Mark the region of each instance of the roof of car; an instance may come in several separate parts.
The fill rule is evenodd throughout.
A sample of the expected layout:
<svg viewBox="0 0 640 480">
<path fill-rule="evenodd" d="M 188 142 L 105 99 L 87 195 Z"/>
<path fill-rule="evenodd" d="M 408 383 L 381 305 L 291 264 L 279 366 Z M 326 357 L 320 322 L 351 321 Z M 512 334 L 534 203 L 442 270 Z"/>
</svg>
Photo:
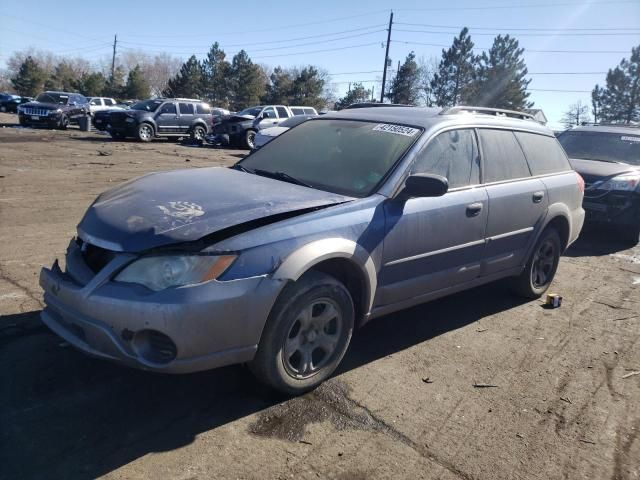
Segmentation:
<svg viewBox="0 0 640 480">
<path fill-rule="evenodd" d="M 547 127 L 531 119 L 524 119 L 470 112 L 447 113 L 446 109 L 427 107 L 397 107 L 377 108 L 368 108 L 346 109 L 333 113 L 328 113 L 320 118 L 352 119 L 358 120 L 393 123 L 416 126 L 428 129 L 439 123 L 446 122 L 453 124 L 467 125 L 471 124 L 481 126 L 498 126 L 523 130 L 529 130 L 552 136 L 553 132 Z"/>
<path fill-rule="evenodd" d="M 578 126 L 566 131 L 569 132 L 577 131 L 588 132 L 595 132 L 614 133 L 633 134 L 640 135 L 640 125 L 589 125 L 585 126 Z"/>
</svg>

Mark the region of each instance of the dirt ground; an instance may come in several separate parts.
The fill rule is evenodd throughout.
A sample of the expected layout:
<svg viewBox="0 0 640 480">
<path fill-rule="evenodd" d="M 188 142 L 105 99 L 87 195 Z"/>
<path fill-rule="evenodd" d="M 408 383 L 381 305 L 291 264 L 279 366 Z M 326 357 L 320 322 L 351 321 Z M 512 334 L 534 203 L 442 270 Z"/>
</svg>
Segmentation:
<svg viewBox="0 0 640 480">
<path fill-rule="evenodd" d="M 611 232 L 586 232 L 563 258 L 552 289 L 565 297 L 561 309 L 546 310 L 540 301 L 524 302 L 508 294 L 505 282 L 483 287 L 378 319 L 358 332 L 338 373 L 315 392 L 285 401 L 259 386 L 242 366 L 183 376 L 167 376 L 130 370 L 89 358 L 69 347 L 39 322 L 42 299 L 37 280 L 40 268 L 62 255 L 80 217 L 96 195 L 118 183 L 149 171 L 231 164 L 244 155 L 245 151 L 190 147 L 166 140 L 151 143 L 117 142 L 96 133 L 9 128 L 15 116 L 0 113 L 0 478 L 225 479 L 331 478 L 336 479 L 417 478 L 436 479 L 640 479 L 640 375 L 627 375 L 640 369 L 640 245 L 630 249 L 613 241 Z M 475 388 L 480 383 L 496 387 Z"/>
</svg>

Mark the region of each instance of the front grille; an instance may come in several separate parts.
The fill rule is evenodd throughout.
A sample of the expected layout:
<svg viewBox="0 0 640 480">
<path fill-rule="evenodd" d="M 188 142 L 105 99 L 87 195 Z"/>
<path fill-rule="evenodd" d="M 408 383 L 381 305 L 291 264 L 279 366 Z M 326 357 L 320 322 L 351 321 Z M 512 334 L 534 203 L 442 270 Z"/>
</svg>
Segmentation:
<svg viewBox="0 0 640 480">
<path fill-rule="evenodd" d="M 121 125 L 126 123 L 126 118 L 129 116 L 125 113 L 121 112 L 111 112 L 108 116 L 108 118 L 109 122 L 113 125 Z"/>
<path fill-rule="evenodd" d="M 50 110 L 46 109 L 29 107 L 23 107 L 23 113 L 27 115 L 44 116 L 48 116 L 50 111 Z"/>
<path fill-rule="evenodd" d="M 87 266 L 96 274 L 99 272 L 115 257 L 116 253 L 112 251 L 95 246 L 86 242 L 81 245 L 82 256 Z"/>
</svg>

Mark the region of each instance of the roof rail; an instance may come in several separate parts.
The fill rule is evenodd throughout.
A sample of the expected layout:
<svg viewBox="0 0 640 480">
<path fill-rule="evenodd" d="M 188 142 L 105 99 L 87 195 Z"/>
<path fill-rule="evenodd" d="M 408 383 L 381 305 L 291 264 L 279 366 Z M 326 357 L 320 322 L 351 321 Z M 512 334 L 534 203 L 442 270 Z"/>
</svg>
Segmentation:
<svg viewBox="0 0 640 480">
<path fill-rule="evenodd" d="M 439 113 L 442 115 L 447 115 L 465 113 L 471 113 L 482 114 L 515 118 L 526 120 L 531 120 L 536 121 L 533 115 L 519 111 L 484 107 L 462 106 L 454 106 L 456 107 L 445 108 Z"/>
<path fill-rule="evenodd" d="M 188 101 L 197 102 L 201 102 L 203 101 L 199 99 L 189 98 L 175 97 L 174 100 L 181 101 Z"/>
</svg>

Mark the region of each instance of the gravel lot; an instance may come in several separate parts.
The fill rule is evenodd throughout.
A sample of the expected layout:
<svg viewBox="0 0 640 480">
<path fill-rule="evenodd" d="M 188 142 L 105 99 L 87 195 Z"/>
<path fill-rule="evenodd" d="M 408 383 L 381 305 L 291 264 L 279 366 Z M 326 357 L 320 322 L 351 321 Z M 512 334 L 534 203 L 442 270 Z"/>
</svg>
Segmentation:
<svg viewBox="0 0 640 480">
<path fill-rule="evenodd" d="M 609 232 L 586 232 L 563 258 L 552 290 L 564 296 L 562 308 L 547 311 L 539 301 L 523 302 L 509 294 L 504 283 L 486 286 L 379 319 L 357 332 L 340 372 L 316 391 L 296 399 L 284 400 L 257 385 L 242 366 L 183 376 L 165 376 L 126 369 L 86 357 L 66 345 L 40 323 L 41 295 L 37 281 L 40 268 L 62 255 L 80 217 L 97 194 L 118 183 L 149 171 L 227 165 L 242 157 L 245 151 L 187 147 L 169 140 L 150 143 L 116 142 L 95 133 L 10 128 L 16 116 L 0 114 L 0 366 L 0 478 L 150 478 L 194 479 L 199 478 L 324 478 L 347 479 L 395 478 L 464 479 L 640 479 L 640 375 L 624 376 L 640 369 L 640 246 L 630 249 L 611 240 Z M 492 388 L 476 388 L 473 384 L 492 384 Z"/>
</svg>

